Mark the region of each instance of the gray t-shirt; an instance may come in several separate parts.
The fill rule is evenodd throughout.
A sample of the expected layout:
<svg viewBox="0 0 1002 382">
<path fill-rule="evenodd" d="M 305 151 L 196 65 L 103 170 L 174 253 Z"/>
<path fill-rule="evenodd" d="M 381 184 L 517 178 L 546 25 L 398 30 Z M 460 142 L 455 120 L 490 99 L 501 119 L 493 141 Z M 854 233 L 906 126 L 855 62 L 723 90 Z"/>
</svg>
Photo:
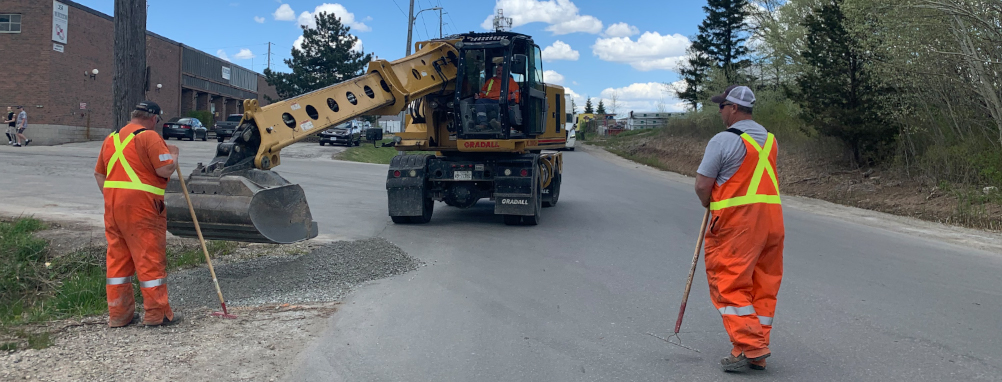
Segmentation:
<svg viewBox="0 0 1002 382">
<path fill-rule="evenodd" d="M 26 128 L 27 119 L 27 115 L 25 111 L 22 110 L 18 115 L 16 123 L 16 127 L 19 128 Z"/>
<path fill-rule="evenodd" d="M 744 160 L 747 150 L 744 145 L 743 140 L 739 135 L 730 132 L 724 131 L 714 136 L 707 145 L 702 161 L 697 170 L 698 174 L 711 178 L 715 178 L 718 186 L 723 184 L 737 172 Z M 752 120 L 744 120 L 732 124 L 730 128 L 738 129 L 750 135 L 761 146 L 765 144 L 769 132 L 762 126 Z"/>
</svg>

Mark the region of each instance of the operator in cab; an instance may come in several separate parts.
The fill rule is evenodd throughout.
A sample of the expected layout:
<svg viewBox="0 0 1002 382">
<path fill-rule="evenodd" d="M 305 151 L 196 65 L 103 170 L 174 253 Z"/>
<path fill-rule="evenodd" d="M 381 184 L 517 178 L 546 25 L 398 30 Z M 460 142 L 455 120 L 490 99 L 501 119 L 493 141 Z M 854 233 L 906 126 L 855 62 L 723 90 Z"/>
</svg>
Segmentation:
<svg viewBox="0 0 1002 382">
<path fill-rule="evenodd" d="M 494 76 L 485 82 L 480 92 L 476 94 L 476 103 L 478 120 L 478 124 L 483 125 L 488 124 L 487 112 L 491 105 L 496 105 L 492 108 L 496 110 L 501 94 L 501 90 L 503 83 L 503 57 L 495 57 L 492 61 L 495 65 Z M 508 98 L 509 102 L 520 103 L 520 94 L 518 84 L 510 75 L 508 78 Z M 492 118 L 490 121 L 490 125 L 495 128 L 499 127 L 497 120 Z"/>
</svg>

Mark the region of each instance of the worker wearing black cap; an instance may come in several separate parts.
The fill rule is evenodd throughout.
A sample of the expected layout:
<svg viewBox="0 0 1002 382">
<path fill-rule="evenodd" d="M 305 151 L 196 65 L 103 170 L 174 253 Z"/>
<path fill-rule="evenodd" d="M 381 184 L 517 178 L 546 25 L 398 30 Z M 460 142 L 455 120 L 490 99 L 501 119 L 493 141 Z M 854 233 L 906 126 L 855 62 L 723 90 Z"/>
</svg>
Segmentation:
<svg viewBox="0 0 1002 382">
<path fill-rule="evenodd" d="M 128 325 L 137 319 L 132 282 L 133 274 L 137 276 L 144 301 L 144 324 L 150 326 L 175 323 L 181 318 L 170 309 L 166 284 L 166 216 L 164 198 L 166 184 L 177 166 L 178 148 L 168 144 L 153 130 L 163 113 L 157 103 L 145 101 L 138 104 L 132 112 L 129 124 L 115 131 L 105 139 L 95 169 L 95 178 L 104 196 L 106 236 L 108 244 L 107 256 L 107 298 L 109 309 L 109 327 L 119 327 Z"/>
</svg>

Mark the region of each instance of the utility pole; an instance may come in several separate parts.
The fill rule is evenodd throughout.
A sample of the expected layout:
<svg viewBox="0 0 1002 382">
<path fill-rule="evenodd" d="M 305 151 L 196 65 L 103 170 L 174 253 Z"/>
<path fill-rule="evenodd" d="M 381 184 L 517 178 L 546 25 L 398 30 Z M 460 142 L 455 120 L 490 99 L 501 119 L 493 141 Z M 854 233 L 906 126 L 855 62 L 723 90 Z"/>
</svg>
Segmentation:
<svg viewBox="0 0 1002 382">
<path fill-rule="evenodd" d="M 270 42 L 268 42 L 267 59 L 267 69 L 271 70 L 270 69 L 271 57 L 271 47 L 272 43 Z"/>
<path fill-rule="evenodd" d="M 413 25 L 414 13 L 414 0 L 410 0 L 409 12 L 407 20 L 408 24 L 407 29 L 408 30 L 407 35 L 407 41 L 406 52 L 405 56 L 410 56 L 411 52 L 412 40 Z"/>
<path fill-rule="evenodd" d="M 440 25 L 440 29 L 439 38 L 442 38 L 443 36 L 442 28 L 443 28 L 442 9 L 440 6 L 438 10 L 439 11 Z"/>
<path fill-rule="evenodd" d="M 113 108 L 112 112 L 115 129 L 126 125 L 131 120 L 130 115 L 135 106 L 145 98 L 145 85 L 147 65 L 146 58 L 146 32 L 147 2 L 143 0 L 114 0 L 114 65 L 113 88 Z"/>
</svg>

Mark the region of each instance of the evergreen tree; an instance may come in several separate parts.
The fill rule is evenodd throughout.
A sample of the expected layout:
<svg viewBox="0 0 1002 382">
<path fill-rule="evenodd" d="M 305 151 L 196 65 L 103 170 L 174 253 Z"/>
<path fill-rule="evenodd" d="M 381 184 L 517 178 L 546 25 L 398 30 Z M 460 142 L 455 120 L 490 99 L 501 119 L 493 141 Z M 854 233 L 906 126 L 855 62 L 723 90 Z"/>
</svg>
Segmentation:
<svg viewBox="0 0 1002 382">
<path fill-rule="evenodd" d="M 577 114 L 577 108 L 576 103 L 572 97 L 571 101 L 572 107 L 572 112 L 573 114 Z"/>
<path fill-rule="evenodd" d="M 737 71 L 741 58 L 747 54 L 748 50 L 744 43 L 747 39 L 748 26 L 746 22 L 748 15 L 748 0 L 709 0 L 703 8 L 707 16 L 698 28 L 699 32 L 693 46 L 710 59 L 714 61 L 715 65 L 723 70 L 728 82 L 735 83 L 739 81 Z"/>
<path fill-rule="evenodd" d="M 826 0 L 803 20 L 803 26 L 807 29 L 805 49 L 800 53 L 805 63 L 805 70 L 796 80 L 800 94 L 798 98 L 802 107 L 801 117 L 823 134 L 841 139 L 851 152 L 853 160 L 858 164 L 871 164 L 882 157 L 881 153 L 895 140 L 898 130 L 891 121 L 884 117 L 882 99 L 890 98 L 891 90 L 883 86 L 869 72 L 867 63 L 881 60 L 872 49 L 862 49 L 860 42 L 849 32 L 845 15 L 842 10 L 843 0 Z"/>
<path fill-rule="evenodd" d="M 688 104 L 692 110 L 696 110 L 698 106 L 707 96 L 706 90 L 704 85 L 708 78 L 710 69 L 713 64 L 712 60 L 703 52 L 701 48 L 697 48 L 698 42 L 694 42 L 687 50 L 688 56 L 681 64 L 678 70 L 680 76 L 683 82 L 682 89 L 673 89 L 678 99 Z"/>
<path fill-rule="evenodd" d="M 603 100 L 600 99 L 596 112 L 598 114 L 606 114 L 606 111 L 604 105 Z"/>
<path fill-rule="evenodd" d="M 266 69 L 264 73 L 268 84 L 274 86 L 280 99 L 284 99 L 303 94 L 351 79 L 363 73 L 373 55 L 354 50 L 358 38 L 349 33 L 350 27 L 343 25 L 335 15 L 323 12 L 315 16 L 316 28 L 302 26 L 303 38 L 301 49 L 293 48 L 291 53 L 292 58 L 283 61 L 292 69 L 292 73 L 281 73 Z"/>
<path fill-rule="evenodd" d="M 586 96 L 586 103 L 584 109 L 584 113 L 587 114 L 592 114 L 594 113 L 594 109 L 591 100 L 590 96 Z"/>
</svg>

